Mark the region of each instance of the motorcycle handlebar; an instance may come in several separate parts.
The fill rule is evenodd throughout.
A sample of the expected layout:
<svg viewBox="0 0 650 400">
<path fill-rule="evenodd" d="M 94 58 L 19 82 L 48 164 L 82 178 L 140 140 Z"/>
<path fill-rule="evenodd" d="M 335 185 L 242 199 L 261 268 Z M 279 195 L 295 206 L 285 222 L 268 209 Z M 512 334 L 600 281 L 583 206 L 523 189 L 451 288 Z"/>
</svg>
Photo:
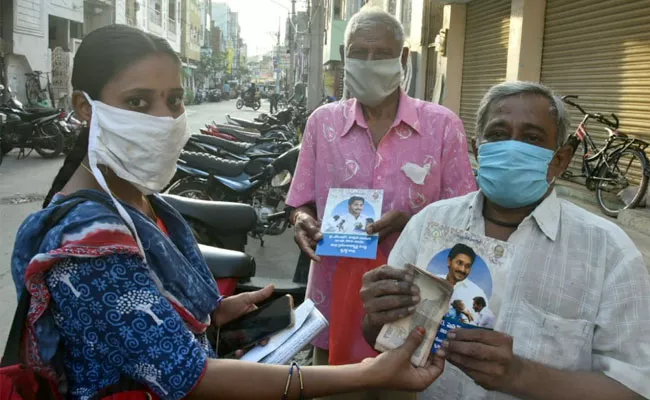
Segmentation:
<svg viewBox="0 0 650 400">
<path fill-rule="evenodd" d="M 275 221 L 284 219 L 289 217 L 289 211 L 285 210 L 277 213 L 269 214 L 267 217 L 267 221 L 269 222 L 273 222 Z"/>
</svg>

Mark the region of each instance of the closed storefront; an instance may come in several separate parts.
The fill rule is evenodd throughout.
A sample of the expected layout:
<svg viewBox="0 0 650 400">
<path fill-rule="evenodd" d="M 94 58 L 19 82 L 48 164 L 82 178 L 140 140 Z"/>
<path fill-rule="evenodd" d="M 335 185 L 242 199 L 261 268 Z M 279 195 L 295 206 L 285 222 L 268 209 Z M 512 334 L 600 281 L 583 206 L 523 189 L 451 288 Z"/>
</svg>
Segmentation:
<svg viewBox="0 0 650 400">
<path fill-rule="evenodd" d="M 468 137 L 474 137 L 475 116 L 480 101 L 487 90 L 493 85 L 502 82 L 505 78 L 506 74 L 511 4 L 511 0 L 480 0 L 470 2 L 467 6 L 461 94 L 460 107 L 460 116 L 463 121 Z"/>
<path fill-rule="evenodd" d="M 646 0 L 547 0 L 541 70 L 541 81 L 561 95 L 571 94 L 580 96 L 576 102 L 589 112 L 607 114 L 616 113 L 620 120 L 620 130 L 631 135 L 650 141 L 650 3 Z M 603 144 L 607 134 L 604 128 L 595 123 L 588 125 L 589 132 L 599 145 Z M 571 109 L 572 129 L 576 129 L 582 118 L 579 110 Z M 580 173 L 580 155 L 576 154 L 572 168 L 574 172 Z"/>
</svg>

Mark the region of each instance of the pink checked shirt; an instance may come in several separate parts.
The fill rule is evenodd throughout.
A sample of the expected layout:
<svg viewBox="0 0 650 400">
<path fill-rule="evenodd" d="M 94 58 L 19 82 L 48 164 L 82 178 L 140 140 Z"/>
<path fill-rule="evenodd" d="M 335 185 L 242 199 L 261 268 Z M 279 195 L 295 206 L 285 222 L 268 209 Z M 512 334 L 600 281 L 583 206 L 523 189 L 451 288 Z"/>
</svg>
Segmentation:
<svg viewBox="0 0 650 400">
<path fill-rule="evenodd" d="M 295 176 L 289 192 L 286 203 L 294 208 L 315 203 L 319 219 L 322 219 L 329 188 L 361 188 L 384 189 L 382 212 L 397 210 L 413 215 L 435 201 L 460 196 L 476 190 L 475 181 L 469 159 L 466 140 L 461 120 L 451 111 L 441 106 L 411 98 L 402 92 L 396 118 L 390 130 L 375 148 L 360 105 L 355 99 L 328 104 L 316 110 L 307 122 Z M 331 305 L 332 280 L 338 258 L 322 257 L 320 264 L 312 263 L 308 282 L 307 295 L 329 321 Z M 428 171 L 423 184 L 416 183 L 403 172 L 402 167 L 409 162 Z M 399 235 L 393 235 L 379 245 L 387 257 Z M 318 348 L 329 349 L 327 330 L 313 341 Z"/>
</svg>

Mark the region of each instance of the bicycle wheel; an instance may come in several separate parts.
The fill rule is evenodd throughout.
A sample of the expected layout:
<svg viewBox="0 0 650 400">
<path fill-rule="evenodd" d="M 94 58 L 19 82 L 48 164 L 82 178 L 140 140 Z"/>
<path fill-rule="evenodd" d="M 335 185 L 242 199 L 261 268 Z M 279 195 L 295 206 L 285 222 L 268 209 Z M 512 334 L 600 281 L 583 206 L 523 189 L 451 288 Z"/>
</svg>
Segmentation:
<svg viewBox="0 0 650 400">
<path fill-rule="evenodd" d="M 607 215 L 611 217 L 616 217 L 623 210 L 636 207 L 644 197 L 647 191 L 648 183 L 647 159 L 642 151 L 633 149 L 628 149 L 622 152 L 608 158 L 606 165 L 599 171 L 596 190 L 596 195 L 598 203 L 602 211 Z"/>
<path fill-rule="evenodd" d="M 65 139 L 63 134 L 59 128 L 54 123 L 50 123 L 36 128 L 35 136 L 33 140 L 33 147 L 40 156 L 44 158 L 55 158 L 63 152 Z"/>
</svg>

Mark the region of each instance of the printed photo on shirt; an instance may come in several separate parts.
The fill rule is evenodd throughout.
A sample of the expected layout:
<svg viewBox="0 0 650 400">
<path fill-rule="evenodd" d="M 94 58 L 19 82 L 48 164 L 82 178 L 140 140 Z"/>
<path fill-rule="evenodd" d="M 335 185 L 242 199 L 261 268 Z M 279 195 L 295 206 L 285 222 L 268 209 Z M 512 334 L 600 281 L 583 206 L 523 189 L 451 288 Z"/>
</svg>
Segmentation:
<svg viewBox="0 0 650 400">
<path fill-rule="evenodd" d="M 374 189 L 339 189 L 335 188 L 329 190 L 328 197 L 323 218 L 321 222 L 321 229 L 324 237 L 317 247 L 317 255 L 340 256 L 358 258 L 376 258 L 377 235 L 367 235 L 366 230 L 367 226 L 378 220 L 381 216 L 381 209 L 383 197 L 383 191 Z"/>
<path fill-rule="evenodd" d="M 504 289 L 502 286 L 509 266 L 512 250 L 508 243 L 432 222 L 427 224 L 423 236 L 426 245 L 420 247 L 417 265 L 438 277 L 447 280 L 454 288 L 446 318 L 461 323 L 488 329 L 495 329 Z"/>
</svg>

